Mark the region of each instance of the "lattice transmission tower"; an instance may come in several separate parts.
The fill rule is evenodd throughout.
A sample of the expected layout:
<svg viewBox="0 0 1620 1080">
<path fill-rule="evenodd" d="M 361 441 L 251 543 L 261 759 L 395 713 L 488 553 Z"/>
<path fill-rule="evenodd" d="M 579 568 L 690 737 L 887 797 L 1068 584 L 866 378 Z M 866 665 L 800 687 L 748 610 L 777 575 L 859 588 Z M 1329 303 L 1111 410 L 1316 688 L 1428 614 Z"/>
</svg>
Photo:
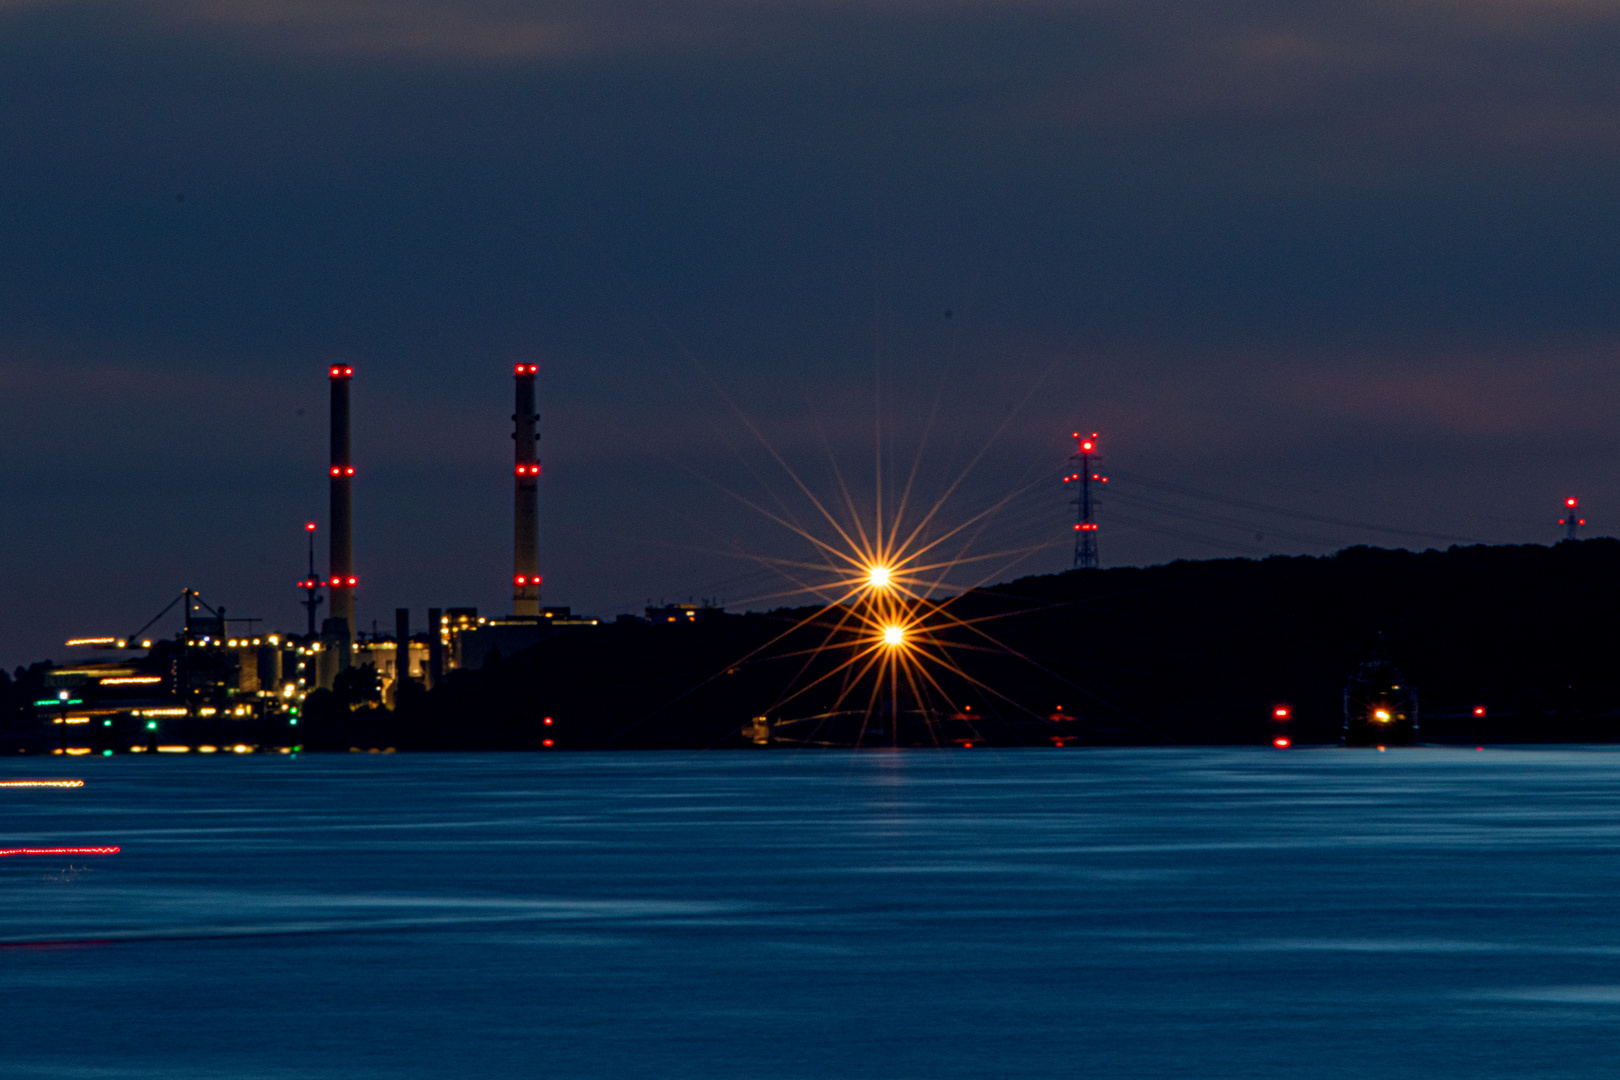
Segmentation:
<svg viewBox="0 0 1620 1080">
<path fill-rule="evenodd" d="M 1073 563 L 1074 569 L 1095 569 L 1099 567 L 1097 536 L 1098 527 L 1094 519 L 1097 495 L 1092 485 L 1107 484 L 1108 480 L 1093 468 L 1099 457 L 1097 450 L 1097 433 L 1085 436 L 1075 432 L 1076 449 L 1069 460 L 1074 472 L 1064 477 L 1064 483 L 1078 483 L 1077 495 L 1071 502 L 1077 509 Z"/>
</svg>

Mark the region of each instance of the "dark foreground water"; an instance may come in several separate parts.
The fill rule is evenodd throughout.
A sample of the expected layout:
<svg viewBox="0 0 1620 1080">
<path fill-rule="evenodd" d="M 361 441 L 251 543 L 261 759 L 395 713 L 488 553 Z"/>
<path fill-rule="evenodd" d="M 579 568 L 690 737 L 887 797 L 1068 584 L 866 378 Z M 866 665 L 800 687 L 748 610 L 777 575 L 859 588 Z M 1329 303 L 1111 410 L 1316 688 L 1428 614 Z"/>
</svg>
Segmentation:
<svg viewBox="0 0 1620 1080">
<path fill-rule="evenodd" d="M 1611 750 L 1447 751 L 1073 750 L 1068 751 L 417 756 L 3 762 L 4 776 L 82 775 L 83 791 L 0 791 L 0 846 L 121 843 L 124 853 L 104 860 L 0 858 L 0 1075 L 11 1077 L 925 1077 L 1608 1077 L 1620 1066 L 1620 757 Z"/>
</svg>

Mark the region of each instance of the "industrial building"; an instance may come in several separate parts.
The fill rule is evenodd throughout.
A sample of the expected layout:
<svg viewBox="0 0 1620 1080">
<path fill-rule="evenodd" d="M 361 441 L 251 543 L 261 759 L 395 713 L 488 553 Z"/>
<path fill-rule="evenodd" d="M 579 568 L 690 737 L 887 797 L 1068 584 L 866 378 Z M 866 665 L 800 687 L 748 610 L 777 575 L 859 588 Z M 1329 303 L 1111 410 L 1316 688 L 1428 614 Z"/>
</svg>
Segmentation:
<svg viewBox="0 0 1620 1080">
<path fill-rule="evenodd" d="M 309 574 L 297 583 L 309 616 L 303 634 L 252 631 L 258 620 L 233 620 L 189 588 L 135 635 L 75 639 L 68 646 L 119 655 L 56 667 L 44 674 L 44 690 L 30 703 L 36 722 L 30 744 L 6 749 L 71 755 L 142 753 L 293 751 L 300 746 L 298 726 L 305 699 L 319 689 L 331 690 L 349 670 L 372 671 L 378 691 L 374 707 L 391 707 L 403 679 L 431 688 L 456 668 L 480 668 L 494 656 L 515 654 L 559 633 L 597 625 L 597 620 L 575 616 L 568 607 L 542 607 L 539 547 L 537 364 L 519 363 L 515 368 L 512 614 L 482 618 L 475 607 L 430 608 L 422 631 L 412 635 L 408 610 L 397 609 L 394 635 L 356 633 L 354 601 L 362 583 L 353 558 L 353 486 L 357 476 L 350 436 L 352 366 L 329 365 L 328 569 L 324 578 L 315 573 L 314 523 L 309 523 Z M 170 639 L 145 635 L 179 603 L 182 626 Z M 247 624 L 248 633 L 234 633 L 231 625 Z M 327 617 L 317 620 L 317 608 L 324 603 Z"/>
</svg>

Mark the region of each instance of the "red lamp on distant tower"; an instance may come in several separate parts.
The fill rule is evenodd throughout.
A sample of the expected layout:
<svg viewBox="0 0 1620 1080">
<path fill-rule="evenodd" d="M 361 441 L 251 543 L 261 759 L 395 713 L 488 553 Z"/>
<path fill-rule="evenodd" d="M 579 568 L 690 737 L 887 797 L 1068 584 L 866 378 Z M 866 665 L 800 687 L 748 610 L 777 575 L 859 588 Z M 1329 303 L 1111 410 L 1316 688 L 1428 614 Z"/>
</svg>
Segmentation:
<svg viewBox="0 0 1620 1080">
<path fill-rule="evenodd" d="M 1565 498 L 1564 504 L 1566 508 L 1566 517 L 1559 520 L 1559 524 L 1567 527 L 1567 539 L 1572 540 L 1577 539 L 1577 527 L 1586 525 L 1586 520 L 1577 516 L 1578 500 L 1575 496 Z"/>
</svg>

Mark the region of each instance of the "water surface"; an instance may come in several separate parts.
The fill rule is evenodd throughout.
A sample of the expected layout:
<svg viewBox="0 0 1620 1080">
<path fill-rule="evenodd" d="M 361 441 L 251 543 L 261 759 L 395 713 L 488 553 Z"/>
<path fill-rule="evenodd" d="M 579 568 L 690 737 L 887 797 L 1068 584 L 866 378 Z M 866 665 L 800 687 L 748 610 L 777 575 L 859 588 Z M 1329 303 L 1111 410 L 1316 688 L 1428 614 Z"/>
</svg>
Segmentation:
<svg viewBox="0 0 1620 1080">
<path fill-rule="evenodd" d="M 1620 1048 L 1620 753 L 1608 750 L 1066 750 L 1033 751 L 507 755 L 5 761 L 4 777 L 82 775 L 84 790 L 0 790 L 0 847 L 122 844 L 111 859 L 0 859 L 0 1073 L 9 1077 L 872 1077 L 1592 1077 L 1612 1075 Z"/>
</svg>

